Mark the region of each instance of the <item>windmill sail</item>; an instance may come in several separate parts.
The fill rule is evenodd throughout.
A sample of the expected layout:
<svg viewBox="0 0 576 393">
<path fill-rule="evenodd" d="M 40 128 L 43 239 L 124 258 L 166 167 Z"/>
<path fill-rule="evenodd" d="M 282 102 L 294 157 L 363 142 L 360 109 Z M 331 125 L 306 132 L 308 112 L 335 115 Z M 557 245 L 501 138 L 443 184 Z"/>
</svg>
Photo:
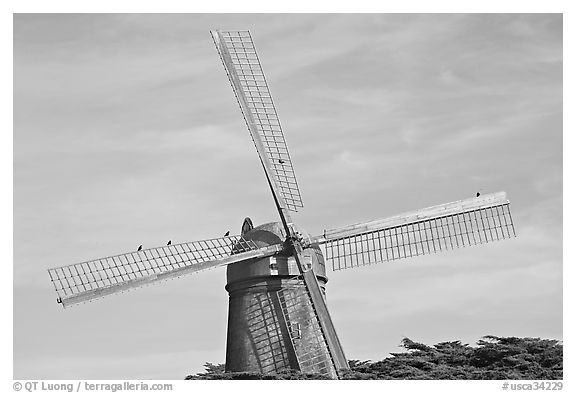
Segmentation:
<svg viewBox="0 0 576 393">
<path fill-rule="evenodd" d="M 336 367 L 332 359 L 325 336 L 322 332 L 319 320 L 312 305 L 312 301 L 300 276 L 297 276 L 291 279 L 292 283 L 287 285 L 281 290 L 276 292 L 282 311 L 283 316 L 289 335 L 293 350 L 297 359 L 300 370 L 304 373 L 314 373 L 323 375 L 337 379 Z"/>
<path fill-rule="evenodd" d="M 317 242 L 323 245 L 325 258 L 332 262 L 333 270 L 338 270 L 427 254 L 514 237 L 515 232 L 509 208 L 509 203 L 504 192 L 449 203 L 395 216 L 387 219 L 372 221 L 332 230 L 327 230 L 324 235 L 313 238 L 311 242 Z"/>
<path fill-rule="evenodd" d="M 283 224 L 290 240 L 296 237 L 291 218 L 287 210 L 294 211 L 303 206 L 292 164 L 277 114 L 250 33 L 246 31 L 213 31 L 212 36 L 229 78 L 262 163 Z M 301 247 L 291 240 L 292 252 L 301 273 L 310 298 L 312 309 L 327 343 L 326 355 L 332 357 L 335 365 L 330 367 L 333 373 L 348 366 L 314 272 L 310 270 L 304 272 L 301 261 Z"/>
<path fill-rule="evenodd" d="M 295 211 L 303 206 L 292 163 L 274 104 L 258 57 L 249 31 L 213 31 L 212 35 L 218 51 L 229 78 L 253 140 L 276 198 L 280 201 L 280 207 Z"/>
<path fill-rule="evenodd" d="M 58 300 L 65 307 L 99 298 L 110 294 L 124 291 L 159 281 L 178 277 L 195 272 L 254 258 L 260 258 L 272 255 L 282 250 L 281 245 L 259 248 L 253 241 L 247 240 L 239 236 L 228 236 L 221 238 L 191 242 L 143 250 L 50 269 L 48 271 L 58 296 Z"/>
</svg>

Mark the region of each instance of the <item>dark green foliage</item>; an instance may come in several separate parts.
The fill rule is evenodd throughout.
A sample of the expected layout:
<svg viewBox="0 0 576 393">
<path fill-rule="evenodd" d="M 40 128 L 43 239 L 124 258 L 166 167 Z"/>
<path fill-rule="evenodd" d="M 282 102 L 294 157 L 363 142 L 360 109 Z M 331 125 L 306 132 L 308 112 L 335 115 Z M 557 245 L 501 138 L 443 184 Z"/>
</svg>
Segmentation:
<svg viewBox="0 0 576 393">
<path fill-rule="evenodd" d="M 477 343 L 477 347 L 471 347 L 458 341 L 443 342 L 430 346 L 406 338 L 402 340 L 402 347 L 408 351 L 401 353 L 392 353 L 390 357 L 377 362 L 353 360 L 349 361 L 350 369 L 344 372 L 342 379 L 455 379 L 462 380 L 481 379 L 488 380 L 501 379 L 512 380 L 516 379 L 533 380 L 558 380 L 563 378 L 563 346 L 556 340 L 529 338 L 485 336 Z M 224 365 L 205 364 L 206 372 L 188 376 L 186 379 L 327 379 L 321 375 L 305 374 L 292 370 L 287 370 L 279 373 L 264 375 L 257 373 L 224 373 Z"/>
<path fill-rule="evenodd" d="M 524 338 L 485 336 L 474 348 L 457 341 L 443 342 L 430 346 L 415 342 L 407 338 L 402 341 L 402 346 L 408 351 L 404 353 L 393 353 L 391 357 L 375 362 L 350 361 L 350 371 L 345 372 L 343 379 L 457 379 L 461 380 L 478 379 L 512 379 L 553 380 L 562 379 L 563 361 L 562 345 L 556 340 L 549 340 L 537 338 Z"/>
<path fill-rule="evenodd" d="M 328 379 L 327 377 L 316 374 L 307 374 L 294 370 L 283 370 L 277 373 L 267 374 L 244 372 L 224 372 L 225 365 L 221 364 L 215 365 L 211 363 L 207 363 L 204 365 L 206 372 L 194 375 L 190 375 L 185 378 L 185 380 L 309 380 Z"/>
</svg>

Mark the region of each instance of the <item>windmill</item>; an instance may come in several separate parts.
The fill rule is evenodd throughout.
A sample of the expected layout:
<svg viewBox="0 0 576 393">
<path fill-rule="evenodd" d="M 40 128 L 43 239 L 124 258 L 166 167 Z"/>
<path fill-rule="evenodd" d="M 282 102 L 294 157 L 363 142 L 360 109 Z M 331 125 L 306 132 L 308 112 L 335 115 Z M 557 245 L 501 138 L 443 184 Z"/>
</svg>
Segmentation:
<svg viewBox="0 0 576 393">
<path fill-rule="evenodd" d="M 50 269 L 49 274 L 58 296 L 57 301 L 67 307 L 149 284 L 221 266 L 227 266 L 227 290 L 229 294 L 229 304 L 226 371 L 253 371 L 269 373 L 289 368 L 338 378 L 348 364 L 327 307 L 325 296 L 326 262 L 331 261 L 333 271 L 422 255 L 514 237 L 515 233 L 505 192 L 482 195 L 381 219 L 325 230 L 321 235 L 311 236 L 295 223 L 290 214 L 303 206 L 292 163 L 274 105 L 250 33 L 246 31 L 212 31 L 212 36 L 258 153 L 280 220 L 255 227 L 247 217 L 242 226 L 241 234 L 146 249 Z"/>
</svg>

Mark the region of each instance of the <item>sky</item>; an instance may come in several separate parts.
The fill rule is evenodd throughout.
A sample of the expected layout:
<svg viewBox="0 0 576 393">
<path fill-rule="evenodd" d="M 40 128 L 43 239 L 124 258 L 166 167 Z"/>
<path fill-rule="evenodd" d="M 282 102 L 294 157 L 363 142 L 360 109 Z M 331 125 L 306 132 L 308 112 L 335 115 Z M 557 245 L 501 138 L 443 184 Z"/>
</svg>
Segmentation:
<svg viewBox="0 0 576 393">
<path fill-rule="evenodd" d="M 562 158 L 562 16 L 558 14 L 74 14 L 20 14 L 14 16 L 13 249 L 13 350 L 15 379 L 182 379 L 188 374 L 202 371 L 204 362 L 225 362 L 227 299 L 225 269 L 217 269 L 155 285 L 64 310 L 58 303 L 46 269 L 147 247 L 219 237 L 229 230 L 238 234 L 244 217 L 249 216 L 256 225 L 278 219 L 257 155 L 209 32 L 213 29 L 250 29 L 285 133 L 305 207 L 292 218 L 313 235 L 329 229 L 474 196 L 476 192 L 507 191 L 517 235 L 515 239 L 328 274 L 327 301 L 347 359 L 378 360 L 399 351 L 402 337 L 429 344 L 456 339 L 472 345 L 485 335 L 562 339 Z"/>
</svg>

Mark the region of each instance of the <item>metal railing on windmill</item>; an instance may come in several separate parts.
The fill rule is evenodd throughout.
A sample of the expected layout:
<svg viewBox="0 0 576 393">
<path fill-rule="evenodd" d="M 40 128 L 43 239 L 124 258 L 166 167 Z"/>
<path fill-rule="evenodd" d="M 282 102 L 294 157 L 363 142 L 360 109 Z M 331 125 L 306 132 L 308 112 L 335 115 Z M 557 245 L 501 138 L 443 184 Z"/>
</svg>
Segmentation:
<svg viewBox="0 0 576 393">
<path fill-rule="evenodd" d="M 514 237 L 515 232 L 505 192 L 482 195 L 381 219 L 326 230 L 320 235 L 310 236 L 296 225 L 290 214 L 303 206 L 292 163 L 272 98 L 249 31 L 211 31 L 212 36 L 260 159 L 280 220 L 254 227 L 249 217 L 245 221 L 240 235 L 175 244 L 116 255 L 47 270 L 58 295 L 57 302 L 67 307 L 156 282 L 199 272 L 219 266 L 227 266 L 227 290 L 229 294 L 229 311 L 226 356 L 226 371 L 272 373 L 288 368 L 338 379 L 349 366 L 328 309 L 325 297 L 326 274 L 325 261 L 331 261 L 333 271 L 423 255 Z"/>
</svg>

